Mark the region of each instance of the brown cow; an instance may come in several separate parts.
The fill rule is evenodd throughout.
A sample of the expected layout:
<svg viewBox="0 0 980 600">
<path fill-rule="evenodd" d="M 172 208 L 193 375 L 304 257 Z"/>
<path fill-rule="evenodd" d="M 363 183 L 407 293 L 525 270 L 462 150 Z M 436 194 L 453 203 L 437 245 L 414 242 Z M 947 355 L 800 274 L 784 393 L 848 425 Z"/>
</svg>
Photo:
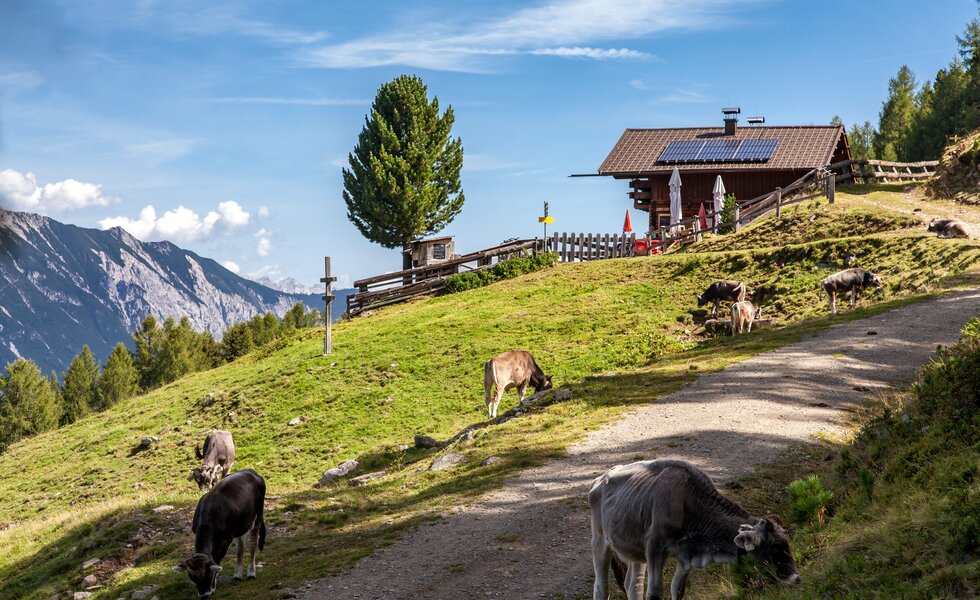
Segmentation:
<svg viewBox="0 0 980 600">
<path fill-rule="evenodd" d="M 746 287 L 744 282 L 731 280 L 721 280 L 713 283 L 697 298 L 697 305 L 700 307 L 708 303 L 713 303 L 712 316 L 716 315 L 721 301 L 726 300 L 734 302 L 739 302 L 744 300 L 746 295 Z"/>
<path fill-rule="evenodd" d="M 828 297 L 829 304 L 832 315 L 836 315 L 836 296 L 838 292 L 850 292 L 850 307 L 855 306 L 858 293 L 869 287 L 879 288 L 882 283 L 880 275 L 858 268 L 851 268 L 836 273 L 826 278 L 821 282 Z"/>
<path fill-rule="evenodd" d="M 538 392 L 552 388 L 552 377 L 544 374 L 535 361 L 531 354 L 525 351 L 516 350 L 503 353 L 485 362 L 485 400 L 488 411 L 488 418 L 492 419 L 496 417 L 499 404 L 505 391 L 512 388 L 516 387 L 521 401 L 523 401 L 528 385 L 532 386 Z"/>
<path fill-rule="evenodd" d="M 939 238 L 969 238 L 969 226 L 964 222 L 954 219 L 933 219 L 928 226 L 928 232 L 936 232 Z"/>
</svg>

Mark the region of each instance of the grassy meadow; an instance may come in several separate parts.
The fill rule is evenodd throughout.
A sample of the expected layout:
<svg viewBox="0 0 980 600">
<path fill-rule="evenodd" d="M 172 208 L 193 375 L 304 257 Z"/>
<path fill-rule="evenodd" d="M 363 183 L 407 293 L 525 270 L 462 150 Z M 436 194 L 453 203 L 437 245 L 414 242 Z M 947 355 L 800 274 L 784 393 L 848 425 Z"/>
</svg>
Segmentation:
<svg viewBox="0 0 980 600">
<path fill-rule="evenodd" d="M 978 266 L 980 243 L 933 238 L 903 209 L 870 211 L 862 194 L 839 193 L 836 205 L 814 205 L 815 218 L 801 207 L 758 222 L 735 235 L 712 239 L 667 256 L 560 265 L 477 289 L 390 307 L 334 326 L 334 355 L 322 357 L 322 329 L 305 331 L 212 371 L 198 373 L 60 429 L 13 445 L 0 459 L 0 598 L 47 598 L 59 592 L 81 590 L 82 562 L 91 557 L 103 558 L 95 570 L 104 586 L 93 597 L 117 599 L 122 593 L 153 583 L 162 600 L 188 596 L 191 585 L 169 567 L 191 550 L 190 516 L 200 494 L 186 476 L 195 463 L 194 448 L 212 428 L 230 429 L 237 445 L 236 469 L 252 467 L 267 479 L 270 497 L 267 502 L 268 543 L 258 580 L 219 588 L 217 597 L 279 598 L 285 587 L 338 571 L 417 524 L 500 484 L 508 475 L 561 454 L 570 443 L 631 407 L 675 390 L 698 375 L 792 341 L 813 330 L 920 299 L 972 274 Z M 472 459 L 461 467 L 435 472 L 426 469 L 439 451 L 412 448 L 415 433 L 446 440 L 465 426 L 484 421 L 483 362 L 513 347 L 530 350 L 557 385 L 572 388 L 572 399 L 500 424 L 480 428 L 474 439 L 453 449 Z M 694 321 L 703 314 L 693 299 L 717 278 L 740 278 L 781 327 L 738 338 L 704 336 Z M 886 286 L 832 321 L 818 281 L 851 263 L 881 271 Z M 386 468 L 389 476 L 362 487 L 314 487 L 323 471 L 351 457 L 361 461 L 355 475 Z M 152 435 L 161 439 L 151 450 L 137 451 L 140 437 Z M 516 395 L 508 393 L 500 411 L 516 405 Z M 479 462 L 494 454 L 504 459 L 486 467 Z M 301 416 L 307 419 L 294 427 L 288 421 Z"/>
</svg>

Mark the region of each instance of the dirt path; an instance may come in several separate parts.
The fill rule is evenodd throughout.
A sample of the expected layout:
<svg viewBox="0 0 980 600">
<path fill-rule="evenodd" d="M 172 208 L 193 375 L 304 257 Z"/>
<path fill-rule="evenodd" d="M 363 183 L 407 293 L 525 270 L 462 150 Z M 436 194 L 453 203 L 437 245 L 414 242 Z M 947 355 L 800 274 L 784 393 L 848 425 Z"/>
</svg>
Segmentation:
<svg viewBox="0 0 980 600">
<path fill-rule="evenodd" d="M 845 412 L 859 406 L 868 395 L 910 380 L 939 344 L 955 342 L 964 323 L 980 309 L 980 289 L 952 294 L 860 320 L 845 323 L 807 339 L 704 376 L 678 392 L 629 413 L 623 420 L 591 433 L 584 441 L 569 448 L 567 457 L 527 471 L 473 505 L 462 507 L 443 519 L 406 534 L 401 540 L 363 560 L 348 572 L 305 585 L 296 595 L 307 600 L 346 599 L 424 600 L 470 598 L 552 599 L 559 597 L 572 598 L 591 589 L 588 513 L 582 505 L 592 479 L 614 465 L 633 461 L 637 455 L 687 459 L 705 469 L 717 484 L 751 473 L 755 466 L 773 460 L 789 445 L 811 439 L 820 432 L 839 432 Z"/>
</svg>

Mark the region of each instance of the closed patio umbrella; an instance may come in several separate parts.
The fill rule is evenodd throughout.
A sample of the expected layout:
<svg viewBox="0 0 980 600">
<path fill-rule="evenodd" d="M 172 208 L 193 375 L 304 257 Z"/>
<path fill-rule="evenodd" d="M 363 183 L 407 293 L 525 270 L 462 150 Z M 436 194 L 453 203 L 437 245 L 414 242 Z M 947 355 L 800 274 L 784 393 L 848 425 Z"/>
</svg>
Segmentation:
<svg viewBox="0 0 980 600">
<path fill-rule="evenodd" d="M 713 190 L 714 218 L 715 233 L 717 233 L 717 229 L 721 224 L 722 217 L 721 212 L 724 207 L 724 198 L 726 191 L 721 175 L 718 175 L 715 182 Z"/>
<path fill-rule="evenodd" d="M 681 181 L 678 169 L 675 167 L 670 178 L 669 183 L 670 211 L 670 218 L 671 224 L 676 223 L 682 219 L 681 190 Z M 678 230 L 677 226 L 673 226 L 671 229 L 674 234 Z"/>
</svg>

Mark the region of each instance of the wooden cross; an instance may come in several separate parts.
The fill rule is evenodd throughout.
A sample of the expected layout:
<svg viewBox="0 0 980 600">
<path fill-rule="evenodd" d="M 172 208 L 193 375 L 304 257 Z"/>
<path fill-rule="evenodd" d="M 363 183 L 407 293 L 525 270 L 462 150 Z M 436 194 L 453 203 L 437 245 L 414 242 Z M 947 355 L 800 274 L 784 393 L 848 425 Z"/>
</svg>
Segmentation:
<svg viewBox="0 0 980 600">
<path fill-rule="evenodd" d="M 325 276 L 319 280 L 325 284 L 325 295 L 321 296 L 325 303 L 325 308 L 324 317 L 325 325 L 324 356 L 331 354 L 332 350 L 332 337 L 331 333 L 332 317 L 332 301 L 336 298 L 331 293 L 331 284 L 338 279 L 331 276 L 331 258 L 328 256 L 324 258 L 325 264 Z"/>
</svg>

